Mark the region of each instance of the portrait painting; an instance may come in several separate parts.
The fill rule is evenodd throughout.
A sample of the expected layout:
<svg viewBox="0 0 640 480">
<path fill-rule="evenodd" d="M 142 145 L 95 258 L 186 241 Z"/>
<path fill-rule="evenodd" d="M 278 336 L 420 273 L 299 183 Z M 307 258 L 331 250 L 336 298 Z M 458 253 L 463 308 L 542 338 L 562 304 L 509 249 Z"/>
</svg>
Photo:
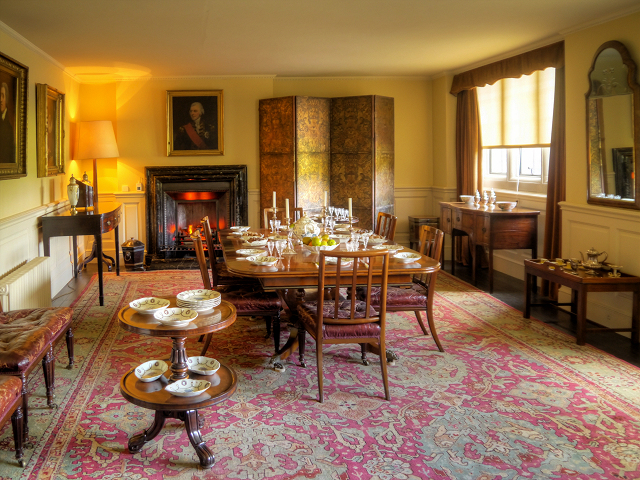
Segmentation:
<svg viewBox="0 0 640 480">
<path fill-rule="evenodd" d="M 26 176 L 26 146 L 27 102 L 28 68 L 0 52 L 0 180 Z"/>
<path fill-rule="evenodd" d="M 36 84 L 36 98 L 37 120 L 36 126 L 37 140 L 37 157 L 38 177 L 54 176 L 64 172 L 64 113 L 65 109 L 64 102 L 64 94 L 46 84 Z"/>
<path fill-rule="evenodd" d="M 223 155 L 223 90 L 210 90 L 208 91 L 167 91 L 167 156 L 216 155 Z"/>
</svg>

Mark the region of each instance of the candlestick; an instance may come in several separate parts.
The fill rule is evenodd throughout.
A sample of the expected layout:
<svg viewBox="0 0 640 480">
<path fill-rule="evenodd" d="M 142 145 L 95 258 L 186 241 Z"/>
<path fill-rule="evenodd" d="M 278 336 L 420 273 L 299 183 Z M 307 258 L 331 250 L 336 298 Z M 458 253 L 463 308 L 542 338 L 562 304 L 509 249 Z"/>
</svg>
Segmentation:
<svg viewBox="0 0 640 480">
<path fill-rule="evenodd" d="M 352 198 L 348 198 L 348 205 L 349 217 L 352 217 Z"/>
<path fill-rule="evenodd" d="M 276 193 L 277 192 L 273 191 L 273 202 L 272 207 L 275 208 L 276 208 Z"/>
<path fill-rule="evenodd" d="M 285 217 L 289 218 L 289 200 L 287 197 L 285 200 Z"/>
</svg>

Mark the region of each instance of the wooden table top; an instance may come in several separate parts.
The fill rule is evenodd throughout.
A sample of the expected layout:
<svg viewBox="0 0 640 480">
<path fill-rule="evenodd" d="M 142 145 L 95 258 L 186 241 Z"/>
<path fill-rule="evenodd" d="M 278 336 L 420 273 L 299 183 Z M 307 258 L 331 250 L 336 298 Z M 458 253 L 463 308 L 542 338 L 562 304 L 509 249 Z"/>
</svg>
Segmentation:
<svg viewBox="0 0 640 480">
<path fill-rule="evenodd" d="M 513 216 L 528 215 L 540 215 L 540 211 L 517 206 L 510 210 L 503 210 L 494 205 L 475 205 L 464 202 L 440 202 L 440 206 L 450 207 L 455 209 L 492 215 Z"/>
<path fill-rule="evenodd" d="M 232 235 L 230 230 L 221 230 L 220 235 L 224 256 L 229 272 L 242 276 L 259 278 L 265 288 L 291 288 L 317 285 L 318 277 L 318 263 L 320 254 L 312 251 L 304 245 L 294 245 L 295 254 L 287 255 L 282 255 L 283 259 L 273 266 L 260 266 L 252 265 L 244 256 L 237 253 L 237 249 L 250 248 L 260 248 L 268 255 L 266 248 L 244 246 L 237 235 Z M 389 284 L 410 284 L 412 276 L 419 273 L 428 273 L 440 270 L 440 262 L 423 255 L 418 262 L 405 263 L 392 258 L 389 264 Z M 382 259 L 378 258 L 372 261 L 371 266 L 374 270 L 374 278 L 376 270 L 381 272 Z M 342 272 L 345 277 L 350 276 L 350 270 L 342 266 Z M 250 229 L 268 236 L 270 232 L 266 229 L 262 230 Z M 333 251 L 346 251 L 345 245 L 341 244 Z M 367 270 L 363 268 L 358 268 L 364 278 L 367 274 Z M 336 271 L 336 266 L 327 265 L 327 271 Z M 402 251 L 416 252 L 404 247 Z"/>
<path fill-rule="evenodd" d="M 234 305 L 228 302 L 223 300 L 219 306 L 207 312 L 199 312 L 197 318 L 184 327 L 177 328 L 163 325 L 154 318 L 153 314 L 142 314 L 137 312 L 129 306 L 124 307 L 118 314 L 120 325 L 127 331 L 144 335 L 159 337 L 184 337 L 200 335 L 211 333 L 225 328 L 234 323 L 236 319 L 236 309 Z M 176 307 L 176 297 L 166 297 L 171 302 L 169 307 Z"/>
<path fill-rule="evenodd" d="M 618 277 L 611 277 L 607 274 L 610 272 L 602 269 L 590 269 L 580 268 L 575 272 L 551 261 L 546 261 L 542 263 L 537 259 L 528 259 L 524 261 L 525 271 L 539 276 L 550 277 L 558 283 L 563 283 L 561 279 L 567 282 L 586 284 L 626 284 L 631 285 L 636 284 L 640 284 L 640 277 L 623 273 Z M 596 274 L 588 274 L 589 270 Z"/>
</svg>

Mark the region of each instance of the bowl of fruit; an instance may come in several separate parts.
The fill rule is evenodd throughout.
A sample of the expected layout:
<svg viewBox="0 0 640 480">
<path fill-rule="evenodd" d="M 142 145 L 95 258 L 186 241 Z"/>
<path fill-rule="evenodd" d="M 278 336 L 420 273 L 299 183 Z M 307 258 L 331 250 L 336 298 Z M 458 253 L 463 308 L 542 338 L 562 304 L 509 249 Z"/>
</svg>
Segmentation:
<svg viewBox="0 0 640 480">
<path fill-rule="evenodd" d="M 307 249 L 313 252 L 317 253 L 321 251 L 328 251 L 333 250 L 338 247 L 341 239 L 333 238 L 326 234 L 321 236 L 305 237 L 303 239 L 303 243 Z"/>
</svg>

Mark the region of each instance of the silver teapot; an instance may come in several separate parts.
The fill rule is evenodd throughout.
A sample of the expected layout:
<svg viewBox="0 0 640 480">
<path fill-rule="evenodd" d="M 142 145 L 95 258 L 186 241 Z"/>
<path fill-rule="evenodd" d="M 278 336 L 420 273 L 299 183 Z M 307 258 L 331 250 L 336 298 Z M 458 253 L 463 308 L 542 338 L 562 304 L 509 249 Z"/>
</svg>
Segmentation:
<svg viewBox="0 0 640 480">
<path fill-rule="evenodd" d="M 587 260 L 585 261 L 584 257 L 582 252 L 579 252 L 581 256 L 583 266 L 589 268 L 601 268 L 603 263 L 605 262 L 608 257 L 608 255 L 605 251 L 599 252 L 592 247 L 591 249 L 586 251 L 587 256 Z M 604 254 L 605 258 L 599 263 L 599 257 Z"/>
</svg>

